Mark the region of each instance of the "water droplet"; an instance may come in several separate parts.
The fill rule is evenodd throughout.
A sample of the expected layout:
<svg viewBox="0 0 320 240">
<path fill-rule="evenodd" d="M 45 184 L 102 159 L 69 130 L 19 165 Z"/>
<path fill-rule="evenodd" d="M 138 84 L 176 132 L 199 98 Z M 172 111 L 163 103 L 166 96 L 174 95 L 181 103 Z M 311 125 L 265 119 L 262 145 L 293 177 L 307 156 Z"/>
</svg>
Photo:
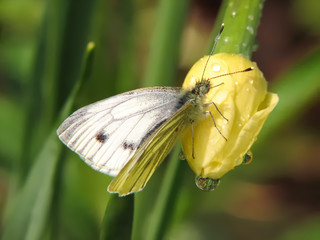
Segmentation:
<svg viewBox="0 0 320 240">
<path fill-rule="evenodd" d="M 249 26 L 246 27 L 246 28 L 249 33 L 253 35 L 254 34 L 254 30 L 253 27 Z"/>
<path fill-rule="evenodd" d="M 246 165 L 251 163 L 253 159 L 253 155 L 251 151 L 249 150 L 242 158 L 242 164 Z"/>
<path fill-rule="evenodd" d="M 245 42 L 243 42 L 242 45 L 245 49 L 247 47 L 247 43 Z"/>
<path fill-rule="evenodd" d="M 239 156 L 236 160 L 236 165 L 240 165 L 242 162 L 244 160 L 240 157 Z"/>
<path fill-rule="evenodd" d="M 250 90 L 247 86 L 245 90 L 248 92 L 250 91 L 248 90 Z"/>
<path fill-rule="evenodd" d="M 248 19 L 252 21 L 253 19 L 254 21 L 254 16 L 250 14 L 249 16 L 248 14 Z"/>
<path fill-rule="evenodd" d="M 186 160 L 184 153 L 181 151 L 179 154 L 179 159 L 182 160 Z"/>
<path fill-rule="evenodd" d="M 237 80 L 235 83 L 237 86 L 239 84 Z"/>
<path fill-rule="evenodd" d="M 196 77 L 192 76 L 190 80 L 192 82 L 196 81 Z"/>
<path fill-rule="evenodd" d="M 205 178 L 200 176 L 196 176 L 195 181 L 196 184 L 198 188 L 204 191 L 213 191 L 219 185 L 220 181 L 220 179 Z"/>
<path fill-rule="evenodd" d="M 242 127 L 242 123 L 239 122 L 238 125 L 240 127 Z"/>
<path fill-rule="evenodd" d="M 260 11 L 263 7 L 263 3 L 260 3 L 259 5 Z"/>
<path fill-rule="evenodd" d="M 229 37 L 226 37 L 222 40 L 226 43 L 230 42 L 229 41 Z"/>
<path fill-rule="evenodd" d="M 220 71 L 221 68 L 220 65 L 216 64 L 214 64 L 212 68 L 212 70 L 216 72 Z"/>
<path fill-rule="evenodd" d="M 250 84 L 253 84 L 254 82 L 253 78 L 252 80 L 251 78 L 249 81 Z"/>
<path fill-rule="evenodd" d="M 200 61 L 203 61 L 203 58 L 200 58 Z"/>
<path fill-rule="evenodd" d="M 237 13 L 235 12 L 237 11 L 233 11 L 232 13 L 232 17 L 235 17 Z"/>
</svg>

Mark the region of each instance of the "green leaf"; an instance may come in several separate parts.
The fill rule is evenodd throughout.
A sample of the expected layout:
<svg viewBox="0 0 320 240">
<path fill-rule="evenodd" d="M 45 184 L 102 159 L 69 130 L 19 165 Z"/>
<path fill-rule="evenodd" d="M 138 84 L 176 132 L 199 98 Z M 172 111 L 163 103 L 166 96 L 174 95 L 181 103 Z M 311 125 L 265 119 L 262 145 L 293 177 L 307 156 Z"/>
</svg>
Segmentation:
<svg viewBox="0 0 320 240">
<path fill-rule="evenodd" d="M 56 134 L 56 129 L 59 124 L 55 124 L 42 149 L 35 160 L 30 172 L 20 192 L 17 193 L 8 205 L 7 214 L 4 225 L 5 225 L 3 239 L 14 240 L 24 239 L 37 240 L 43 239 L 43 236 L 48 228 L 49 217 L 54 203 L 53 200 L 59 189 L 57 189 L 58 174 L 61 170 L 59 167 L 63 145 L 59 140 Z M 59 123 L 69 115 L 71 111 L 79 89 L 82 83 L 88 76 L 88 74 L 92 60 L 92 52 L 94 45 L 91 43 L 88 44 L 87 52 L 83 66 L 83 72 L 69 97 L 59 118 Z"/>
<path fill-rule="evenodd" d="M 126 197 L 119 197 L 113 193 L 107 205 L 104 218 L 102 224 L 100 236 L 100 240 L 115 239 L 130 239 L 131 234 L 134 205 L 133 203 L 134 199 L 134 195 L 130 195 Z"/>
</svg>

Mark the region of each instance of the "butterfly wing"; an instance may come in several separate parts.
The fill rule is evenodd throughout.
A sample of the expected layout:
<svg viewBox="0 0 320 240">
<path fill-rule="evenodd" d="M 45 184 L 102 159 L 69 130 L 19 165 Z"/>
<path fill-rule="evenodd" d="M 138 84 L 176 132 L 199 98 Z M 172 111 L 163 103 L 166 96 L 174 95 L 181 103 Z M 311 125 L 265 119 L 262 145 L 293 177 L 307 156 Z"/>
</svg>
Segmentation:
<svg viewBox="0 0 320 240">
<path fill-rule="evenodd" d="M 114 193 L 119 193 L 119 196 L 124 196 L 128 194 L 142 190 L 149 179 L 155 170 L 171 150 L 180 134 L 186 127 L 188 123 L 188 120 L 184 112 L 190 109 L 191 104 L 187 102 L 176 113 L 176 114 L 169 119 L 158 128 L 143 144 L 136 152 L 134 155 L 109 185 L 108 191 Z"/>
<path fill-rule="evenodd" d="M 149 88 L 141 89 L 121 94 L 115 96 L 84 107 L 75 112 L 64 121 L 58 129 L 57 133 L 62 142 L 75 152 L 89 165 L 93 168 L 99 171 L 112 176 L 116 176 L 123 167 L 148 138 L 163 122 L 172 117 L 181 106 L 179 102 L 181 89 L 177 88 Z"/>
</svg>

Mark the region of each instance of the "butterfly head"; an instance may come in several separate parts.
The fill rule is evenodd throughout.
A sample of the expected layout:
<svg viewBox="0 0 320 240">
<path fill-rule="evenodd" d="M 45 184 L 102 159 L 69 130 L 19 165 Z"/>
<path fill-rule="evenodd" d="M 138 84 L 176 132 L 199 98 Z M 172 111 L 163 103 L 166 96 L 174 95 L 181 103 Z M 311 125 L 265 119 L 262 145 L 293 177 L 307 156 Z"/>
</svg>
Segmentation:
<svg viewBox="0 0 320 240">
<path fill-rule="evenodd" d="M 211 84 L 209 80 L 203 80 L 196 82 L 196 83 L 194 87 L 191 92 L 196 95 L 202 97 L 206 95 L 209 91 L 211 87 Z"/>
</svg>

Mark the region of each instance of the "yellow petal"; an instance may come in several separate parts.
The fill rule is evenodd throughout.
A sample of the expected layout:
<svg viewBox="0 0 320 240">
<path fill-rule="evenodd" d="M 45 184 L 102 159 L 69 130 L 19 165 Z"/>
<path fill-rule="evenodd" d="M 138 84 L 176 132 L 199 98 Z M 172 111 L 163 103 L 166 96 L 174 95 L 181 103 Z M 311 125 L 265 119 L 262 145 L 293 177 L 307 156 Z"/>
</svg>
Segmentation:
<svg viewBox="0 0 320 240">
<path fill-rule="evenodd" d="M 213 104 L 209 105 L 206 110 L 211 112 L 217 126 L 216 128 L 209 113 L 206 118 L 194 125 L 194 159 L 192 156 L 192 132 L 191 127 L 187 129 L 182 139 L 183 150 L 186 158 L 190 166 L 197 176 L 216 179 L 220 178 L 226 173 L 242 162 L 243 157 L 250 148 L 256 139 L 265 121 L 278 102 L 278 95 L 267 92 L 267 83 L 261 72 L 255 64 L 249 60 L 239 55 L 233 54 L 222 53 L 211 56 L 207 56 L 201 59 L 192 67 L 185 80 L 183 88 L 188 90 L 192 89 L 196 82 L 202 79 L 211 79 L 213 88 L 207 94 L 204 103 L 209 103 L 214 102 L 221 113 L 221 115 Z M 255 67 L 252 71 L 217 77 L 223 74 L 240 71 L 250 67 Z M 221 130 L 222 136 L 217 129 L 217 128 Z"/>
</svg>

